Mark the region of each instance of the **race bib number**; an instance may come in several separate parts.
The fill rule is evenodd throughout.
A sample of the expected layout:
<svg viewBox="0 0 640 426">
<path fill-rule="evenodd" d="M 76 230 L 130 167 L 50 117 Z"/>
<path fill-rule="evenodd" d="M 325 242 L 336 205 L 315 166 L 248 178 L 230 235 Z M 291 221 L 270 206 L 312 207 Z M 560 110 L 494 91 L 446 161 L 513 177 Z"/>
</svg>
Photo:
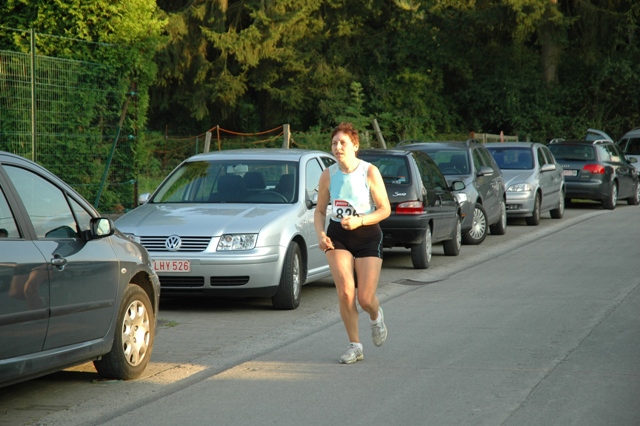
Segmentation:
<svg viewBox="0 0 640 426">
<path fill-rule="evenodd" d="M 332 204 L 333 212 L 333 216 L 338 219 L 341 219 L 345 217 L 354 216 L 360 216 L 356 211 L 355 207 L 351 205 L 348 201 L 342 200 L 334 200 Z"/>
</svg>

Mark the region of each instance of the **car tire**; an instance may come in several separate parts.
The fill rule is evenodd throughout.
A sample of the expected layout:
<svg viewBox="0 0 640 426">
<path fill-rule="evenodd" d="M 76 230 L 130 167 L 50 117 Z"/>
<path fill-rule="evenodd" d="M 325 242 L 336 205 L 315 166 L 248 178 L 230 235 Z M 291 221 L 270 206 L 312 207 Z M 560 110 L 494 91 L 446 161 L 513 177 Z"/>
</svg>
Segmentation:
<svg viewBox="0 0 640 426">
<path fill-rule="evenodd" d="M 531 216 L 525 218 L 527 225 L 534 226 L 538 226 L 540 222 L 541 212 L 541 201 L 540 194 L 536 192 L 536 197 L 535 197 L 533 210 Z"/>
<path fill-rule="evenodd" d="M 556 219 L 560 219 L 563 217 L 565 208 L 565 198 L 563 193 L 561 193 L 558 202 L 558 206 L 557 208 L 550 211 L 550 214 L 551 218 Z"/>
<path fill-rule="evenodd" d="M 640 204 L 640 183 L 636 183 L 635 190 L 633 195 L 627 199 L 627 203 L 630 205 L 636 205 Z"/>
<path fill-rule="evenodd" d="M 500 207 L 500 216 L 499 220 L 495 224 L 490 226 L 490 231 L 492 235 L 504 235 L 506 232 L 507 224 L 507 220 L 506 203 L 503 198 Z"/>
<path fill-rule="evenodd" d="M 482 243 L 486 237 L 488 229 L 487 228 L 487 214 L 482 204 L 476 203 L 473 214 L 473 220 L 471 229 L 464 233 L 462 237 L 462 243 L 470 245 L 477 245 Z"/>
<path fill-rule="evenodd" d="M 617 185 L 618 184 L 614 181 L 612 185 L 612 188 L 610 193 L 608 197 L 602 201 L 603 205 L 604 208 L 610 210 L 614 210 L 616 206 L 617 202 L 618 189 Z"/>
<path fill-rule="evenodd" d="M 140 286 L 130 283 L 126 288 L 122 302 L 117 314 L 115 334 L 111 351 L 93 363 L 99 375 L 104 378 L 122 380 L 135 379 L 143 373 L 151 357 L 155 333 L 155 314 L 147 294 Z"/>
<path fill-rule="evenodd" d="M 432 256 L 432 238 L 431 231 L 429 226 L 427 226 L 422 242 L 419 244 L 411 246 L 411 256 L 413 267 L 416 269 L 428 269 L 430 265 Z"/>
<path fill-rule="evenodd" d="M 461 221 L 460 216 L 457 216 L 456 221 L 455 229 L 454 238 L 449 240 L 445 240 L 443 243 L 444 254 L 448 256 L 455 256 L 459 255 L 461 247 L 462 242 Z"/>
<path fill-rule="evenodd" d="M 299 247 L 296 242 L 291 242 L 287 250 L 278 289 L 272 299 L 273 308 L 279 310 L 292 310 L 297 308 L 300 304 L 301 292 L 301 288 L 304 280 L 302 255 Z"/>
</svg>

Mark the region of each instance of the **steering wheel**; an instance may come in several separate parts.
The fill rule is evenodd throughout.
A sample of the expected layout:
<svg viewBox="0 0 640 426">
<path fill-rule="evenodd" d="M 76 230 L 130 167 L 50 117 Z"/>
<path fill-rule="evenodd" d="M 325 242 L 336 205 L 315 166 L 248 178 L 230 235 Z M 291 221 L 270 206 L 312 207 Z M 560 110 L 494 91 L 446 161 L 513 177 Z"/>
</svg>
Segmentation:
<svg viewBox="0 0 640 426">
<path fill-rule="evenodd" d="M 254 194 L 253 194 L 244 201 L 265 202 L 282 202 L 287 203 L 289 202 L 284 195 L 274 191 L 269 190 Z"/>
</svg>

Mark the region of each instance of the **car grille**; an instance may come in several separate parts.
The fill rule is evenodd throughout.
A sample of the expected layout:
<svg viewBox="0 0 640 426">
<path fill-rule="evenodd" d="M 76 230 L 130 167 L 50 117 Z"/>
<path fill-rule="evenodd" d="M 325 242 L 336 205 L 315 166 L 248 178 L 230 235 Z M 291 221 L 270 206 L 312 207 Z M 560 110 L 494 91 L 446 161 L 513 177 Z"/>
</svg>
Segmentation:
<svg viewBox="0 0 640 426">
<path fill-rule="evenodd" d="M 159 276 L 161 288 L 166 287 L 204 287 L 204 277 L 185 277 L 163 276 Z"/>
<path fill-rule="evenodd" d="M 238 286 L 246 284 L 249 280 L 249 276 L 232 276 L 228 277 L 210 277 L 210 286 Z"/>
<path fill-rule="evenodd" d="M 173 252 L 200 252 L 205 251 L 211 241 L 211 237 L 181 237 L 181 242 L 180 247 L 176 250 L 170 251 Z M 155 236 L 151 237 L 148 236 L 140 238 L 141 244 L 148 250 L 154 252 L 170 252 L 167 248 L 165 245 L 168 236 Z"/>
</svg>

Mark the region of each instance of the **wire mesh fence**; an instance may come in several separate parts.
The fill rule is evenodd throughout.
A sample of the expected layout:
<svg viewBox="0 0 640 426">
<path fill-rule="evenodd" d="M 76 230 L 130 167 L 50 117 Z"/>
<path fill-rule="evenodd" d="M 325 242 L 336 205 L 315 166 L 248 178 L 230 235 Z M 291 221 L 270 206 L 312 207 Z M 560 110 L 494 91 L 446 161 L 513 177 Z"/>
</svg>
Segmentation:
<svg viewBox="0 0 640 426">
<path fill-rule="evenodd" d="M 73 58 L 52 57 L 36 54 L 38 43 L 45 40 L 51 44 L 51 36 L 1 27 L 0 37 L 32 37 L 30 51 L 0 50 L 0 150 L 9 151 L 36 161 L 62 178 L 103 212 L 112 212 L 133 207 L 135 195 L 132 147 L 136 131 L 130 126 L 131 120 L 121 120 L 128 114 L 135 113 L 136 105 L 126 101 L 131 89 L 118 72 L 107 65 Z M 88 43 L 80 40 L 64 39 L 65 43 L 72 46 Z M 116 46 L 100 45 L 101 49 L 117 48 Z"/>
</svg>

